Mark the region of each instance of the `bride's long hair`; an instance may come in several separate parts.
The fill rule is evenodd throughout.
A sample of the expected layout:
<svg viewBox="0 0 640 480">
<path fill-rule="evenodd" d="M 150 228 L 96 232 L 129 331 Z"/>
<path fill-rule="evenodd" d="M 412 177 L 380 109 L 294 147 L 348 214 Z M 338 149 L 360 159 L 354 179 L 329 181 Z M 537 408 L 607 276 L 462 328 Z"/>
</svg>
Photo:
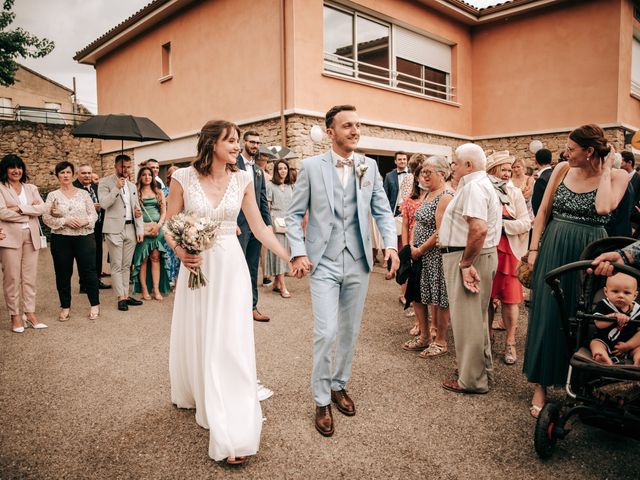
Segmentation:
<svg viewBox="0 0 640 480">
<path fill-rule="evenodd" d="M 209 175 L 212 162 L 213 162 L 213 147 L 220 137 L 225 141 L 232 133 L 234 129 L 240 137 L 240 130 L 238 126 L 231 122 L 223 120 L 213 120 L 206 123 L 199 134 L 197 149 L 197 155 L 196 159 L 193 163 L 193 167 L 202 175 Z M 226 168 L 231 171 L 238 171 L 237 164 L 227 164 Z"/>
</svg>

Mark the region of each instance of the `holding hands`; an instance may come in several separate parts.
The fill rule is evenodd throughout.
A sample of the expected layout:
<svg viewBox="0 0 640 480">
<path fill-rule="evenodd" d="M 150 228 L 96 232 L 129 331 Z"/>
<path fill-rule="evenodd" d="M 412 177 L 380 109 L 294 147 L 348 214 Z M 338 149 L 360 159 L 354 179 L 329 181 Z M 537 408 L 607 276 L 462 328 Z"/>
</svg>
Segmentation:
<svg viewBox="0 0 640 480">
<path fill-rule="evenodd" d="M 293 275 L 297 278 L 301 278 L 307 274 L 311 272 L 312 265 L 309 261 L 307 256 L 298 256 L 293 259 L 290 263 Z"/>
</svg>

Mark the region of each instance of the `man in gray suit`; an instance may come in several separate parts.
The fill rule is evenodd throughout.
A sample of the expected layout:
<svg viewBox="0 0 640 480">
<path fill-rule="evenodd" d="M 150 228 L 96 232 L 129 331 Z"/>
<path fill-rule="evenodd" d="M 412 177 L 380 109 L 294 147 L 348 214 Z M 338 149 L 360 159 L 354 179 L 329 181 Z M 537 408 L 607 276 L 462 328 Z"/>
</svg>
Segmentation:
<svg viewBox="0 0 640 480">
<path fill-rule="evenodd" d="M 313 348 L 312 392 L 316 404 L 315 427 L 322 436 L 330 436 L 335 432 L 330 402 L 335 402 L 339 411 L 348 416 L 355 416 L 355 404 L 347 393 L 346 386 L 351 374 L 353 354 L 359 331 L 373 259 L 369 226 L 369 212 L 373 215 L 386 245 L 385 260 L 391 260 L 387 279 L 393 278 L 399 264 L 396 246 L 395 224 L 375 161 L 355 153 L 360 134 L 360 121 L 353 105 L 334 106 L 326 115 L 325 122 L 328 135 L 332 142 L 331 151 L 302 161 L 286 221 L 294 271 L 299 275 L 310 272 L 310 285 L 314 323 Z M 302 228 L 303 218 L 308 210 L 308 221 L 305 241 Z M 336 359 L 332 362 L 334 347 Z"/>
<path fill-rule="evenodd" d="M 144 228 L 140 210 L 138 206 L 138 197 L 135 184 L 128 180 L 129 173 L 132 167 L 132 162 L 129 156 L 122 154 L 115 157 L 115 173 L 100 180 L 98 188 L 98 198 L 101 206 L 105 212 L 103 227 L 103 233 L 106 239 L 110 260 L 112 285 L 118 297 L 118 309 L 125 312 L 130 305 L 141 305 L 142 301 L 137 300 L 129 296 L 130 269 L 136 243 L 142 243 L 144 236 Z"/>
</svg>

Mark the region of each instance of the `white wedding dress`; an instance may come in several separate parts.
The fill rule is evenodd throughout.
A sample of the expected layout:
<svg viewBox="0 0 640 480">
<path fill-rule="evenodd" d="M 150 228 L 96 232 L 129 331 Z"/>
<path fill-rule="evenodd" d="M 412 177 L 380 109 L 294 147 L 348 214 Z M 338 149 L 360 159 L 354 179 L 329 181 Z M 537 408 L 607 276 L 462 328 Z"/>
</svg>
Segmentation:
<svg viewBox="0 0 640 480">
<path fill-rule="evenodd" d="M 169 359 L 172 402 L 180 408 L 196 408 L 196 424 L 210 430 L 209 456 L 218 462 L 230 456 L 235 457 L 253 455 L 258 452 L 262 423 L 261 407 L 258 400 L 252 308 L 252 289 L 248 267 L 236 234 L 236 221 L 246 186 L 252 182 L 251 175 L 243 170 L 232 173 L 227 189 L 217 207 L 213 208 L 201 187 L 196 170 L 192 166 L 175 171 L 171 179 L 182 184 L 185 210 L 223 222 L 216 245 L 203 253 L 202 270 L 208 281 L 207 286 L 192 290 L 187 285 L 189 271 L 181 265 L 177 282 L 172 322 Z"/>
</svg>

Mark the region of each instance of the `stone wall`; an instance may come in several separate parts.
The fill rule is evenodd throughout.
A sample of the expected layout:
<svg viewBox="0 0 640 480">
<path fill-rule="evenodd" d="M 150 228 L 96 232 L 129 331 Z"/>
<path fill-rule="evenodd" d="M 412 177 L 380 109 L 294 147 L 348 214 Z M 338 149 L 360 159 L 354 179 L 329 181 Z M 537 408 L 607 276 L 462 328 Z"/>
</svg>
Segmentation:
<svg viewBox="0 0 640 480">
<path fill-rule="evenodd" d="M 32 183 L 46 191 L 57 187 L 57 180 L 53 173 L 55 165 L 62 160 L 67 160 L 73 163 L 76 167 L 85 163 L 92 164 L 93 171 L 103 176 L 102 162 L 99 154 L 101 147 L 101 141 L 84 138 L 76 138 L 71 135 L 72 126 L 52 125 L 29 122 L 0 121 L 0 158 L 9 153 L 17 154 L 24 160 Z"/>
</svg>

